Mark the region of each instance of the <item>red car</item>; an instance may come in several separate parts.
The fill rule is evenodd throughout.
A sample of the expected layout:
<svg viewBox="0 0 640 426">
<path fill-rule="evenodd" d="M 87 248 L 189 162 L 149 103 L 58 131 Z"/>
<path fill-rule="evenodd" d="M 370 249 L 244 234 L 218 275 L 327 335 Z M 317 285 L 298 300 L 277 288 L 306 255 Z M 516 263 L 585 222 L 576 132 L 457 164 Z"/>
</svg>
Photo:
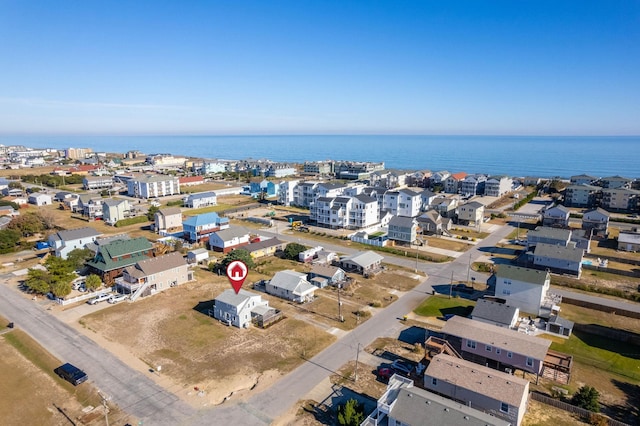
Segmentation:
<svg viewBox="0 0 640 426">
<path fill-rule="evenodd" d="M 395 373 L 393 369 L 388 367 L 378 367 L 377 372 L 377 374 L 379 378 L 388 380 L 391 376 Z"/>
</svg>

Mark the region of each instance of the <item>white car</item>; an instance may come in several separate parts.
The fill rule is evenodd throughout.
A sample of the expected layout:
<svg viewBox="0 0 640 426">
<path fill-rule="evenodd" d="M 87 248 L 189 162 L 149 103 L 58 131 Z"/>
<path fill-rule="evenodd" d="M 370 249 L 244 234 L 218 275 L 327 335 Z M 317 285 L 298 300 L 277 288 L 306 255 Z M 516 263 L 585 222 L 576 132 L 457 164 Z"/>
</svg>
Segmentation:
<svg viewBox="0 0 640 426">
<path fill-rule="evenodd" d="M 108 303 L 113 304 L 126 300 L 129 296 L 128 294 L 116 294 L 114 295 L 110 295 L 112 296 L 108 299 Z"/>
<path fill-rule="evenodd" d="M 112 295 L 108 293 L 102 293 L 104 294 L 100 294 L 95 297 L 91 299 L 86 303 L 93 305 L 108 300 Z"/>
</svg>

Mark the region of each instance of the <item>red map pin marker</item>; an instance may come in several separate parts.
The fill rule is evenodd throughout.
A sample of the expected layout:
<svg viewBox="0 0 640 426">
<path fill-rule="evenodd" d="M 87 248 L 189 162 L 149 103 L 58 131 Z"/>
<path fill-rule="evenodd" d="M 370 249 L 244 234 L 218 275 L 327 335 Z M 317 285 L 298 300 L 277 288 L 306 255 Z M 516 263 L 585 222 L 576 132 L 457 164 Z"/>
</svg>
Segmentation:
<svg viewBox="0 0 640 426">
<path fill-rule="evenodd" d="M 229 263 L 226 269 L 226 273 L 229 280 L 236 294 L 238 293 L 242 286 L 246 278 L 248 273 L 248 269 L 245 263 L 239 260 L 236 260 Z"/>
</svg>

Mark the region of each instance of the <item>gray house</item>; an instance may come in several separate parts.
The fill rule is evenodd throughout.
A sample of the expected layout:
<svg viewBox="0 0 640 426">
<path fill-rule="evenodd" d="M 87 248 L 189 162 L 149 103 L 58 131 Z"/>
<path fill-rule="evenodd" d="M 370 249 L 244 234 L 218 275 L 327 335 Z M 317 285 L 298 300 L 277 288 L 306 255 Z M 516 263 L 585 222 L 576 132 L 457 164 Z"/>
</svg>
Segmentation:
<svg viewBox="0 0 640 426">
<path fill-rule="evenodd" d="M 551 344 L 551 340 L 528 335 L 515 330 L 499 327 L 459 316 L 454 316 L 446 322 L 445 326 L 441 330 L 449 344 L 459 352 L 464 359 L 472 360 L 479 364 L 503 371 L 517 369 L 539 375 L 542 371 L 547 353 Z"/>
<path fill-rule="evenodd" d="M 84 227 L 69 230 L 59 231 L 49 236 L 48 241 L 49 245 L 54 251 L 56 256 L 66 259 L 69 252 L 75 249 L 83 249 L 88 244 L 95 242 L 97 238 L 104 235 L 91 227 Z"/>
<path fill-rule="evenodd" d="M 418 227 L 418 223 L 416 219 L 411 217 L 397 216 L 393 216 L 390 221 L 388 227 L 388 238 L 395 241 L 412 244 L 416 239 Z"/>
<path fill-rule="evenodd" d="M 179 252 L 174 252 L 161 256 L 148 258 L 140 260 L 133 265 L 125 268 L 122 277 L 115 280 L 116 286 L 123 290 L 124 292 L 132 294 L 131 300 L 135 301 L 137 297 L 152 295 L 172 287 L 183 284 L 194 279 L 193 272 L 189 270 L 187 262 Z"/>
<path fill-rule="evenodd" d="M 610 214 L 605 210 L 601 208 L 596 208 L 584 213 L 582 220 L 582 229 L 592 231 L 592 236 L 597 237 L 601 237 L 605 238 L 608 234 L 608 227 L 610 218 Z"/>
<path fill-rule="evenodd" d="M 547 209 L 543 212 L 543 226 L 556 227 L 561 227 L 565 228 L 569 226 L 569 219 L 570 213 L 568 209 L 564 206 L 560 205 L 555 206 Z"/>
<path fill-rule="evenodd" d="M 395 426 L 422 426 L 426 424 L 442 426 L 509 426 L 511 423 L 453 400 L 413 386 L 413 381 L 407 378 L 395 374 L 389 380 L 386 391 L 378 401 L 376 408 L 361 425 L 366 426 L 384 425 Z"/>
<path fill-rule="evenodd" d="M 184 198 L 184 206 L 188 208 L 198 208 L 217 205 L 217 196 L 215 192 L 203 192 L 199 193 L 191 194 Z"/>
<path fill-rule="evenodd" d="M 315 264 L 312 268 L 308 275 L 309 282 L 317 287 L 322 288 L 326 287 L 328 285 L 337 285 L 344 282 L 346 279 L 346 273 L 340 268 L 333 266 L 319 264 Z"/>
<path fill-rule="evenodd" d="M 535 266 L 546 268 L 559 273 L 569 273 L 575 275 L 579 278 L 581 274 L 584 250 L 571 245 L 566 247 L 540 243 L 536 245 L 533 256 L 533 262 Z"/>
<path fill-rule="evenodd" d="M 102 204 L 102 213 L 103 221 L 108 224 L 113 226 L 120 220 L 130 217 L 131 213 L 131 206 L 130 202 L 126 199 L 105 199 Z"/>
<path fill-rule="evenodd" d="M 272 279 L 265 283 L 265 291 L 269 294 L 285 299 L 300 303 L 307 302 L 313 300 L 316 287 L 308 282 L 305 274 L 290 270 L 284 270 L 276 273 Z"/>
<path fill-rule="evenodd" d="M 516 425 L 520 425 L 526 412 L 529 393 L 529 381 L 510 374 L 503 373 L 475 363 L 443 354 L 438 354 L 432 360 L 426 369 L 424 376 L 424 387 L 428 390 L 461 402 L 465 405 L 495 416 Z M 464 421 L 457 424 L 466 424 Z"/>
<path fill-rule="evenodd" d="M 378 272 L 380 270 L 382 261 L 384 257 L 372 251 L 364 251 L 340 259 L 339 266 L 344 270 L 348 272 L 354 272 L 359 273 L 365 276 Z"/>
<path fill-rule="evenodd" d="M 539 226 L 527 233 L 527 250 L 535 246 L 540 243 L 562 246 L 567 246 L 571 239 L 572 231 L 568 229 L 553 228 L 546 226 Z"/>
<path fill-rule="evenodd" d="M 253 311 L 263 307 L 268 307 L 268 302 L 262 300 L 261 295 L 241 289 L 237 294 L 231 289 L 227 289 L 214 299 L 214 306 L 213 313 L 215 318 L 228 324 L 233 325 L 239 328 L 248 328 L 251 323 Z"/>
<path fill-rule="evenodd" d="M 444 224 L 445 222 L 440 214 L 435 210 L 430 210 L 425 213 L 421 215 L 417 218 L 418 224 L 420 225 L 421 233 L 424 235 L 441 235 L 443 232 Z"/>
</svg>

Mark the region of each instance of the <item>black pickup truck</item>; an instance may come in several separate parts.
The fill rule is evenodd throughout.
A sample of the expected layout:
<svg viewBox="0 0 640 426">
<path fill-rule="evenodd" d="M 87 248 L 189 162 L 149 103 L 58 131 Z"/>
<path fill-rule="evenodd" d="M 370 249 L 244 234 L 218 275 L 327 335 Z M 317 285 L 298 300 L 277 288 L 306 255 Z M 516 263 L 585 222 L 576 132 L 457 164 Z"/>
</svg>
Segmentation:
<svg viewBox="0 0 640 426">
<path fill-rule="evenodd" d="M 68 381 L 76 386 L 82 383 L 88 379 L 87 374 L 78 368 L 73 365 L 69 363 L 66 363 L 61 366 L 55 369 L 54 372 L 60 377 Z"/>
</svg>

